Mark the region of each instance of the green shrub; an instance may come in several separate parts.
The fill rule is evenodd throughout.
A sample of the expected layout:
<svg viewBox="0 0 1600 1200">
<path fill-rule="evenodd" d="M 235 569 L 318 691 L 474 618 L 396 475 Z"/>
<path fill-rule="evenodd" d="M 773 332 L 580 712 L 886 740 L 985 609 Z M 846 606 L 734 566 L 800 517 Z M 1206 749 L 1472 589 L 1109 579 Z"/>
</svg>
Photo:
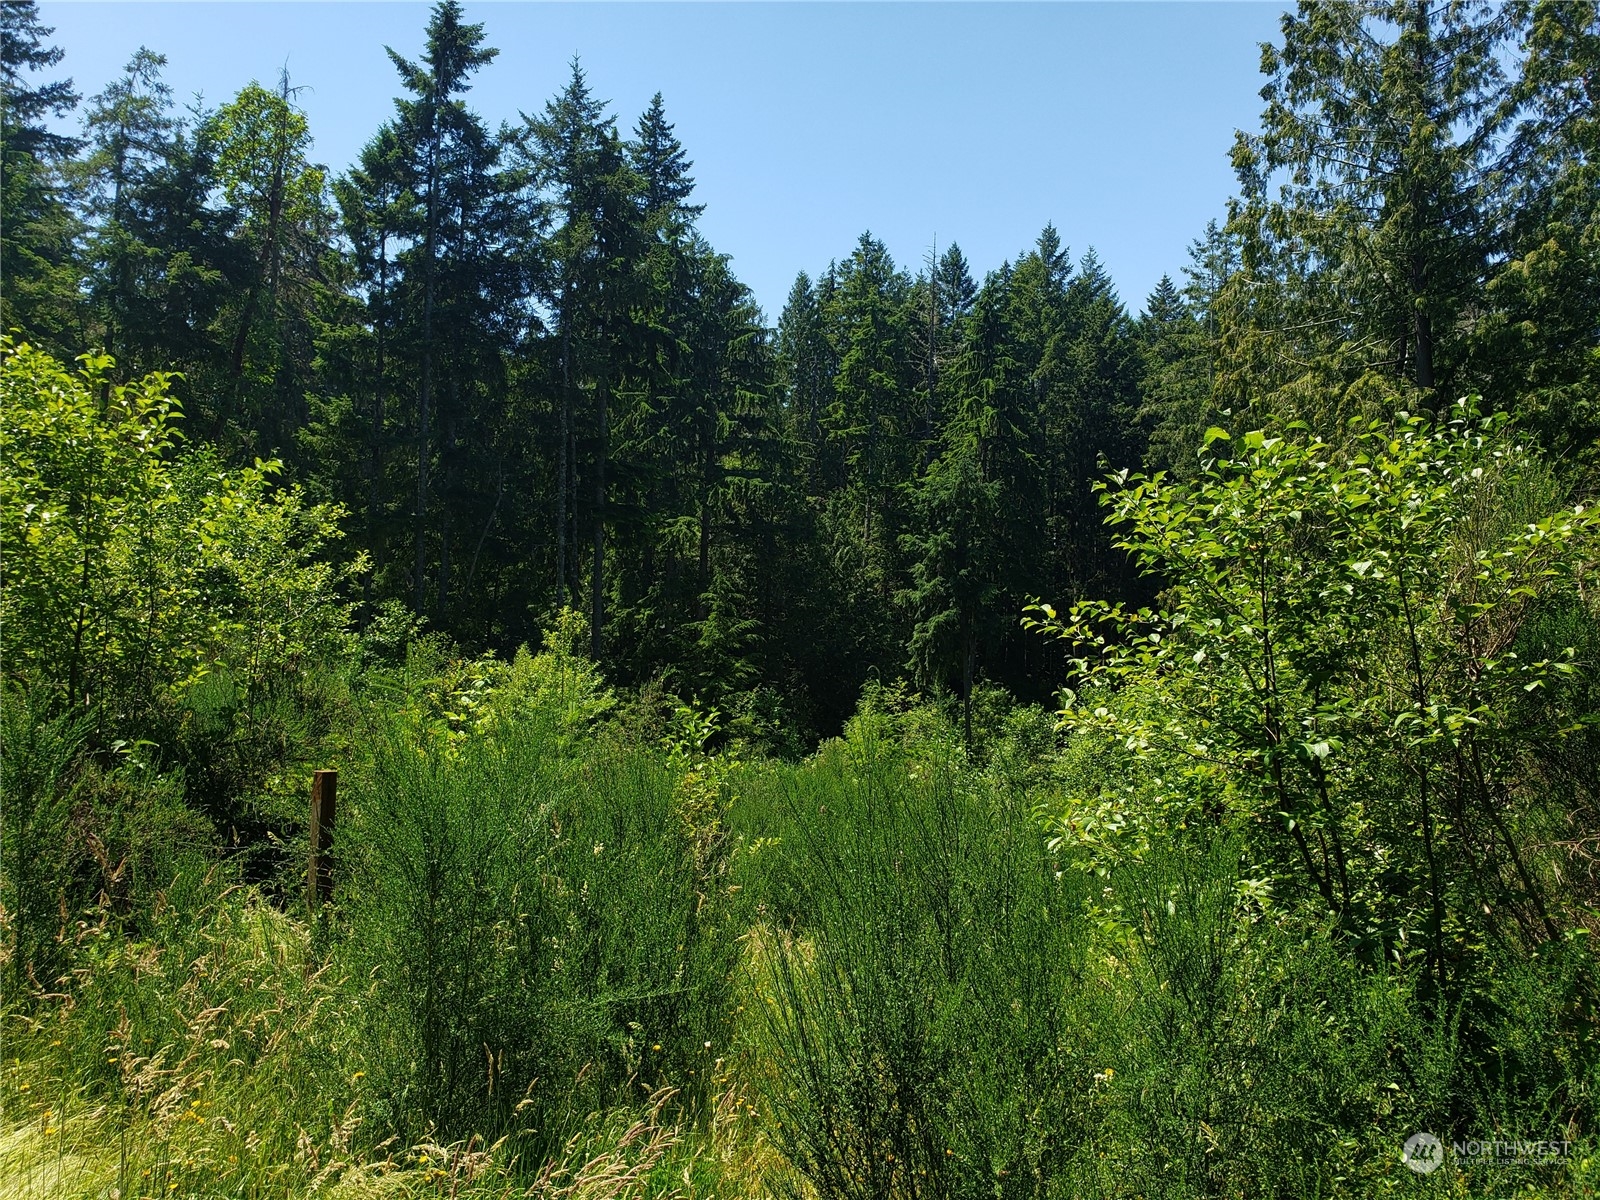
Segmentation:
<svg viewBox="0 0 1600 1200">
<path fill-rule="evenodd" d="M 853 722 L 848 740 L 826 746 L 813 763 L 767 777 L 783 819 L 780 847 L 798 892 L 793 925 L 765 924 L 754 974 L 763 1017 L 754 1055 L 771 1059 L 759 1072 L 771 1138 L 821 1197 L 1034 1195 L 1063 1172 L 1083 1134 L 1076 1097 L 1087 1074 L 1084 1030 L 1076 1026 L 1070 1004 L 1081 982 L 1087 944 L 1081 876 L 1058 873 L 1020 795 L 995 790 L 964 766 L 955 731 L 913 747 L 881 736 L 890 727 L 870 714 Z"/>
<path fill-rule="evenodd" d="M 1101 1064 L 1094 1077 L 1095 1151 L 1083 1159 L 1084 1183 L 1102 1195 L 1136 1197 L 1308 1196 L 1363 1193 L 1382 1177 L 1394 1184 L 1409 1174 L 1397 1157 L 1404 1139 L 1419 1128 L 1438 1128 L 1453 1061 L 1452 1029 L 1423 1020 L 1412 977 L 1401 971 L 1358 972 L 1325 933 L 1274 920 L 1241 887 L 1240 848 L 1222 841 L 1207 854 L 1154 849 L 1142 861 L 1125 863 L 1110 875 L 1126 925 L 1123 939 L 1108 928 L 1097 1023 Z"/>
<path fill-rule="evenodd" d="M 181 778 L 159 773 L 141 759 L 148 746 L 120 746 L 100 758 L 87 753 L 88 719 L 56 712 L 42 693 L 9 691 L 0 705 L 0 952 L 5 959 L 6 1004 L 24 1004 L 32 993 L 66 991 L 78 930 L 87 924 L 108 923 L 129 936 L 147 936 L 155 910 L 184 900 L 209 867 L 216 847 L 211 825 L 185 805 Z"/>
<path fill-rule="evenodd" d="M 341 591 L 365 569 L 362 555 L 338 567 L 329 561 L 342 513 L 282 484 L 276 461 L 229 468 L 210 448 L 186 446 L 180 432 L 182 413 L 164 373 L 118 385 L 108 356 L 86 355 L 75 373 L 33 348 L 0 340 L 0 542 L 6 582 L 0 593 L 0 653 L 10 682 L 30 692 L 39 721 L 67 714 L 83 745 L 106 769 L 123 748 L 138 744 L 137 758 L 182 785 L 183 802 L 220 831 L 255 880 L 269 880 L 285 863 L 279 851 L 302 821 L 304 777 L 349 717 L 349 673 L 359 648 L 348 630 L 351 608 Z"/>
<path fill-rule="evenodd" d="M 494 721 L 482 730 L 453 731 L 397 721 L 381 734 L 370 771 L 351 780 L 338 850 L 345 878 L 339 901 L 350 926 L 337 951 L 367 983 L 360 1000 L 381 1122 L 412 1138 L 431 1126 L 456 1135 L 518 1128 L 549 1152 L 575 1119 L 669 1084 L 702 1097 L 723 1040 L 734 932 L 723 924 L 722 894 L 702 872 L 691 832 L 676 812 L 679 777 L 643 753 L 581 755 L 572 749 L 564 708 L 521 706 L 516 720 Z"/>
<path fill-rule="evenodd" d="M 1117 477 L 1106 490 L 1120 546 L 1166 585 L 1159 611 L 1085 600 L 1062 620 L 1046 605 L 1039 625 L 1074 644 L 1074 676 L 1060 716 L 1090 754 L 1138 758 L 1143 793 L 1087 808 L 1100 825 L 1215 829 L 1247 836 L 1252 860 L 1280 900 L 1334 919 L 1367 960 L 1421 951 L 1439 992 L 1457 995 L 1483 944 L 1527 947 L 1562 935 L 1550 893 L 1560 888 L 1549 845 L 1549 798 L 1529 748 L 1558 744 L 1592 722 L 1588 713 L 1549 702 L 1576 695 L 1566 681 L 1580 673 L 1572 628 L 1541 619 L 1554 610 L 1582 608 L 1600 522 L 1593 507 L 1559 509 L 1547 470 L 1506 432 L 1504 417 L 1483 418 L 1464 401 L 1437 420 L 1400 414 L 1332 445 L 1298 429 L 1207 434 L 1207 445 L 1233 445 L 1185 486 L 1157 477 Z"/>
<path fill-rule="evenodd" d="M 208 448 L 180 452 L 180 408 L 168 390 L 169 376 L 157 373 L 125 386 L 112 383 L 110 358 L 86 355 L 82 372 L 71 374 L 43 353 L 6 341 L 0 351 L 0 542 L 8 573 L 0 607 L 0 649 L 12 677 L 50 688 L 68 708 L 91 712 L 110 736 L 133 736 L 139 720 L 222 666 L 243 689 L 350 654 L 349 608 L 337 593 L 342 580 L 362 570 L 362 560 L 337 570 L 321 554 L 338 536 L 339 509 L 307 504 L 298 491 L 276 485 L 277 462 L 229 470 Z"/>
</svg>

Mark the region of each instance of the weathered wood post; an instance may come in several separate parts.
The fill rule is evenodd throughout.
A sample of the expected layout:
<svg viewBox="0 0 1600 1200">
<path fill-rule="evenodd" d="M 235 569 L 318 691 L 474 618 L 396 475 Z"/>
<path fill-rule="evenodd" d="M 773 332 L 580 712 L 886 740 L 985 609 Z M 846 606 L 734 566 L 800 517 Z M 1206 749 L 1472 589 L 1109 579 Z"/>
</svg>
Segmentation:
<svg viewBox="0 0 1600 1200">
<path fill-rule="evenodd" d="M 338 772 L 331 769 L 315 770 L 312 783 L 309 842 L 309 856 L 306 889 L 308 907 L 311 918 L 315 918 L 323 905 L 331 898 L 333 884 L 331 850 L 336 818 L 336 796 Z"/>
</svg>

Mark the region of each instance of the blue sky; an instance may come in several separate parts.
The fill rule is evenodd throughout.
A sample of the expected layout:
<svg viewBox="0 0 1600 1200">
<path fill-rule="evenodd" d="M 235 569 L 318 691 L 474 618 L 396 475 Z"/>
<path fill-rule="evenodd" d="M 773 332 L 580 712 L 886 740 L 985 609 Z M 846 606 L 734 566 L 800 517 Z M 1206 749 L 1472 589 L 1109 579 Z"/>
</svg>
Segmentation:
<svg viewBox="0 0 1600 1200">
<path fill-rule="evenodd" d="M 1052 220 L 1075 255 L 1094 245 L 1130 308 L 1136 309 L 1164 271 L 1179 275 L 1189 245 L 1234 190 L 1227 155 L 1236 128 L 1253 128 L 1261 108 L 1258 42 L 1274 38 L 1282 5 L 1266 3 L 844 4 L 503 3 L 467 3 L 501 56 L 479 76 L 469 100 L 493 124 L 539 109 L 564 81 L 574 53 L 627 128 L 658 89 L 694 162 L 704 231 L 775 319 L 794 274 L 845 256 L 865 229 L 884 240 L 898 261 L 915 266 L 930 246 L 959 242 L 978 275 L 1017 255 Z M 340 171 L 391 112 L 398 81 L 383 46 L 414 56 L 429 12 L 423 3 L 84 3 L 42 0 L 41 16 L 67 54 L 62 67 L 86 96 L 105 86 L 140 43 L 169 56 L 167 77 L 181 101 L 198 92 L 215 105 L 253 78 L 270 84 L 285 62 L 310 118 L 318 160 Z"/>
</svg>

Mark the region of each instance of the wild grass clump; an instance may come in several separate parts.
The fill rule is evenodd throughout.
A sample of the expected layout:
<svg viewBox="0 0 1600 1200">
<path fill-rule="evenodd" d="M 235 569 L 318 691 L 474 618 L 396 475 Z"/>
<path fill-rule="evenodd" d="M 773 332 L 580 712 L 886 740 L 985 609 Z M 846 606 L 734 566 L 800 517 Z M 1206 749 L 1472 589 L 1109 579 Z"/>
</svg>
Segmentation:
<svg viewBox="0 0 1600 1200">
<path fill-rule="evenodd" d="M 153 915 L 148 938 L 132 938 L 107 915 L 79 922 L 73 936 L 73 969 L 59 993 L 44 997 L 32 1010 L 7 1013 L 4 1081 L 6 1144 L 0 1152 L 0 1192 L 18 1197 L 127 1196 L 293 1194 L 335 1177 L 350 1163 L 362 1081 L 348 1067 L 354 1048 L 328 975 L 311 967 L 305 925 L 216 876 L 191 882 L 185 907 L 163 906 Z"/>
</svg>

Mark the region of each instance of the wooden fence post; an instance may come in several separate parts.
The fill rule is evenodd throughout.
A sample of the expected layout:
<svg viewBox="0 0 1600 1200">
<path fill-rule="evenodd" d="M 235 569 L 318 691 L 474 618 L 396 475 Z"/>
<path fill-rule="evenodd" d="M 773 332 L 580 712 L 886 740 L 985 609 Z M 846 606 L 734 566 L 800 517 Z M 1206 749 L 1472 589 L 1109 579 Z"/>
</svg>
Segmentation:
<svg viewBox="0 0 1600 1200">
<path fill-rule="evenodd" d="M 323 905 L 331 898 L 333 881 L 331 851 L 336 815 L 337 770 L 315 770 L 312 783 L 308 866 L 306 892 L 310 917 L 315 918 Z"/>
</svg>

